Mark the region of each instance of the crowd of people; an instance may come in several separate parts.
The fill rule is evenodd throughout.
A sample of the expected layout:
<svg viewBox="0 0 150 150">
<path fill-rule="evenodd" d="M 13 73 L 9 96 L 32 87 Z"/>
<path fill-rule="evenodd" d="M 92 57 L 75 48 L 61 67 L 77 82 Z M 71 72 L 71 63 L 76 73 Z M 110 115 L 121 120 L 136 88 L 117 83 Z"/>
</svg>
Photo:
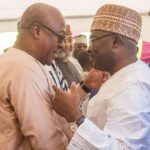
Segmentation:
<svg viewBox="0 0 150 150">
<path fill-rule="evenodd" d="M 18 32 L 17 38 L 13 46 L 6 51 L 4 55 L 0 57 L 0 66 L 1 70 L 0 75 L 0 123 L 0 149 L 5 150 L 98 150 L 150 150 L 150 70 L 146 64 L 137 58 L 137 44 L 141 33 L 142 21 L 140 14 L 132 9 L 123 6 L 111 4 L 105 4 L 98 9 L 93 19 L 91 29 L 90 42 L 88 43 L 85 35 L 78 35 L 73 38 L 71 26 L 67 24 L 61 12 L 56 8 L 50 5 L 42 3 L 35 3 L 28 7 L 24 12 L 17 26 Z"/>
</svg>

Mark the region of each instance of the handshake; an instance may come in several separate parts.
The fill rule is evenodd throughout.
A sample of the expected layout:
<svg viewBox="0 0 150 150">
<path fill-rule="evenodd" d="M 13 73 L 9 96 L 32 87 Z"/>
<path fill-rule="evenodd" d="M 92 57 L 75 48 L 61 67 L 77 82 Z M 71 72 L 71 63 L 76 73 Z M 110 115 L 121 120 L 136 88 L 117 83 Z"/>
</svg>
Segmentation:
<svg viewBox="0 0 150 150">
<path fill-rule="evenodd" d="M 109 73 L 100 71 L 93 69 L 91 69 L 91 70 L 83 79 L 81 83 L 82 84 L 77 84 L 73 83 L 68 91 L 64 91 L 60 89 L 56 86 L 53 86 L 53 88 L 55 92 L 55 96 L 53 100 L 52 101 L 52 107 L 56 112 L 62 116 L 69 122 L 73 122 L 79 119 L 82 115 L 82 113 L 80 109 L 80 105 L 81 101 L 87 94 L 90 90 L 100 88 L 105 81 L 110 77 Z"/>
</svg>

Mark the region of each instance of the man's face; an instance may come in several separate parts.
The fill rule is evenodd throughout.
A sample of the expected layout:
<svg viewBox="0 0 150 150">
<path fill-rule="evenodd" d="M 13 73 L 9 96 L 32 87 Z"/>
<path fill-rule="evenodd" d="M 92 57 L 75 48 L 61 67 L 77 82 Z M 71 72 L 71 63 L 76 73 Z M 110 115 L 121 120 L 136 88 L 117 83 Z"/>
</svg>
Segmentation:
<svg viewBox="0 0 150 150">
<path fill-rule="evenodd" d="M 62 60 L 63 61 L 68 61 L 69 56 L 71 55 L 72 47 L 72 37 L 69 35 L 70 36 L 66 35 L 63 44 L 62 42 L 62 47 L 57 53 L 57 58 Z"/>
<path fill-rule="evenodd" d="M 105 71 L 110 72 L 114 66 L 115 64 L 115 53 L 113 52 L 112 43 L 112 34 L 108 32 L 96 31 L 92 31 L 91 35 L 90 39 L 91 37 L 92 50 L 92 54 L 91 54 L 93 58 L 94 66 L 97 70 L 98 69 L 102 71 Z"/>
<path fill-rule="evenodd" d="M 62 48 L 62 42 L 65 36 L 65 25 L 60 27 L 57 31 L 51 27 L 47 25 L 43 24 L 40 24 L 40 25 L 43 29 L 43 34 L 41 40 L 41 49 L 43 49 L 42 57 L 42 61 L 44 65 L 46 65 L 44 64 L 50 65 L 55 58 L 56 60 L 56 54 L 59 50 L 60 49 Z"/>
<path fill-rule="evenodd" d="M 82 51 L 86 50 L 87 48 L 87 44 L 83 43 L 75 43 L 74 46 L 74 50 L 73 54 L 75 58 L 77 58 L 79 53 Z"/>
</svg>

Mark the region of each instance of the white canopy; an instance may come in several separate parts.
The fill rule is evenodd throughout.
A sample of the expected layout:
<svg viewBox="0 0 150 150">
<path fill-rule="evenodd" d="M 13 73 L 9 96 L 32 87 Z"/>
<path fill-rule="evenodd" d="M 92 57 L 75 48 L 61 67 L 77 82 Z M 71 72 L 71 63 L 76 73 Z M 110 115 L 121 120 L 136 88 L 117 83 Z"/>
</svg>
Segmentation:
<svg viewBox="0 0 150 150">
<path fill-rule="evenodd" d="M 18 18 L 28 6 L 34 3 L 40 2 L 50 4 L 59 8 L 64 15 L 65 16 L 77 16 L 90 15 L 94 15 L 97 9 L 102 5 L 107 3 L 111 3 L 124 5 L 134 9 L 142 13 L 150 11 L 150 1 L 148 0 L 136 0 L 138 1 L 132 0 L 39 0 L 1 0 L 0 3 L 0 19 L 11 19 Z"/>
<path fill-rule="evenodd" d="M 65 17 L 67 22 L 71 25 L 73 32 L 77 33 L 90 31 L 91 22 L 92 22 L 94 14 L 95 14 L 98 8 L 104 4 L 110 3 L 123 5 L 128 7 L 134 9 L 142 14 L 143 18 L 143 27 L 142 31 L 143 39 L 149 41 L 150 41 L 150 16 L 148 16 L 148 12 L 150 12 L 150 0 L 136 0 L 138 1 L 132 0 L 0 0 L 0 32 L 16 31 L 16 26 L 18 18 L 22 15 L 23 11 L 30 5 L 34 3 L 40 2 L 49 4 L 54 6 L 58 8 L 62 13 Z"/>
</svg>

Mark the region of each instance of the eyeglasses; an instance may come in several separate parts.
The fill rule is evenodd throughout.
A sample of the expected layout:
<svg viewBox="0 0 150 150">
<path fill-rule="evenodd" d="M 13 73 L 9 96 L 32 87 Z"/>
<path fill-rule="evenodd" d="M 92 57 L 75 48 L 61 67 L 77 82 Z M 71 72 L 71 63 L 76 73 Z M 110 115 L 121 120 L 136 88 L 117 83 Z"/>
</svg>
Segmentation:
<svg viewBox="0 0 150 150">
<path fill-rule="evenodd" d="M 61 43 L 64 41 L 65 37 L 65 35 L 60 35 L 62 34 L 58 33 L 45 25 L 41 24 L 42 23 L 36 23 L 42 26 L 51 32 L 56 36 L 58 37 L 58 42 Z"/>
<path fill-rule="evenodd" d="M 111 33 L 100 37 L 92 37 L 94 38 L 90 37 L 90 41 L 91 43 L 99 39 L 100 39 L 113 35 L 115 33 Z"/>
</svg>

